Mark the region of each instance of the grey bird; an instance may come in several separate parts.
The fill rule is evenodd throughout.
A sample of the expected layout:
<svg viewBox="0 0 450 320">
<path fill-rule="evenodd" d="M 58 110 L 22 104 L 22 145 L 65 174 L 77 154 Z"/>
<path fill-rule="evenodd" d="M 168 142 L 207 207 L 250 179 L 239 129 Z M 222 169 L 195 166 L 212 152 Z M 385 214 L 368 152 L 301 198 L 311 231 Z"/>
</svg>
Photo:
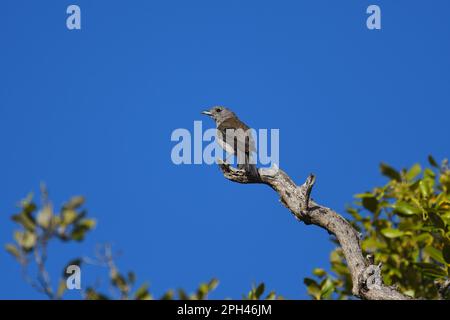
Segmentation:
<svg viewBox="0 0 450 320">
<path fill-rule="evenodd" d="M 234 112 L 222 106 L 214 106 L 209 110 L 203 111 L 202 114 L 207 115 L 215 121 L 217 129 L 217 140 L 222 149 L 223 149 L 228 153 L 232 155 L 236 155 L 238 159 L 238 168 L 243 169 L 255 176 L 259 174 L 253 161 L 252 152 L 256 152 L 255 143 L 250 131 L 250 128 L 238 118 Z"/>
</svg>

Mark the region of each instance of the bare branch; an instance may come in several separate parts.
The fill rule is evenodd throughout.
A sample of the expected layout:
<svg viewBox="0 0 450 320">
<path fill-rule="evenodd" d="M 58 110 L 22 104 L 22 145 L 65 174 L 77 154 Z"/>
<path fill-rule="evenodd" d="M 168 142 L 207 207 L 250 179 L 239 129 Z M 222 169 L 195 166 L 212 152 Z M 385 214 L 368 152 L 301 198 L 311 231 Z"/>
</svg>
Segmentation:
<svg viewBox="0 0 450 320">
<path fill-rule="evenodd" d="M 38 292 L 41 293 L 46 294 L 45 290 L 42 288 L 41 284 L 35 281 L 34 280 L 29 274 L 28 271 L 28 262 L 25 262 L 21 263 L 21 274 L 24 281 L 32 287 Z"/>
<path fill-rule="evenodd" d="M 51 299 L 55 299 L 55 297 L 51 284 L 50 278 L 45 266 L 46 254 L 46 244 L 43 240 L 42 244 L 41 252 L 39 252 L 38 246 L 35 246 L 33 250 L 35 262 L 36 262 L 38 269 L 38 279 L 44 293 Z"/>
<path fill-rule="evenodd" d="M 311 224 L 318 226 L 326 230 L 331 234 L 335 235 L 342 248 L 352 279 L 353 286 L 352 291 L 354 295 L 363 299 L 372 300 L 407 300 L 411 298 L 399 292 L 396 288 L 387 286 L 382 283 L 381 274 L 381 265 L 376 265 L 364 258 L 360 244 L 361 235 L 353 228 L 351 224 L 340 215 L 331 209 L 315 203 L 310 197 L 312 188 L 316 178 L 311 174 L 303 185 L 297 186 L 287 174 L 275 166 L 271 168 L 262 168 L 258 169 L 259 175 L 257 176 L 243 170 L 239 170 L 232 167 L 226 163 L 220 162 L 219 166 L 225 178 L 231 181 L 243 184 L 254 183 L 267 184 L 279 194 L 281 203 L 288 208 L 297 219 L 308 225 Z"/>
</svg>

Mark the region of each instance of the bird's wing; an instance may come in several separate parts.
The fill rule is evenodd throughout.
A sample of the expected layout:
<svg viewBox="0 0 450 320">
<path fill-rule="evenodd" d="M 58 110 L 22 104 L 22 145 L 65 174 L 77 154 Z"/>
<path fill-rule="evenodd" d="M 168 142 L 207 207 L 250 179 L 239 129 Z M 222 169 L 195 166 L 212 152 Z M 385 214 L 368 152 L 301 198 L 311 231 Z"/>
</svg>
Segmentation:
<svg viewBox="0 0 450 320">
<path fill-rule="evenodd" d="M 218 130 L 226 134 L 224 138 L 228 144 L 232 144 L 234 140 L 234 149 L 243 152 L 256 152 L 256 148 L 254 138 L 251 131 L 249 127 L 237 119 L 228 119 L 219 125 Z M 242 129 L 241 133 L 235 128 L 240 128 Z"/>
</svg>

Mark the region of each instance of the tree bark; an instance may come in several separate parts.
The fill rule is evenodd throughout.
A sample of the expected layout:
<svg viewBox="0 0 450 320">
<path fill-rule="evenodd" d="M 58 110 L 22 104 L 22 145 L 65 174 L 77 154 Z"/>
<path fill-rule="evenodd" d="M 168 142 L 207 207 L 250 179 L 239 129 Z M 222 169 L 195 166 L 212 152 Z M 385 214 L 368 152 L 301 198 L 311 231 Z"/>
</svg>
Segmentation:
<svg viewBox="0 0 450 320">
<path fill-rule="evenodd" d="M 401 293 L 394 287 L 390 287 L 383 284 L 381 277 L 381 265 L 374 265 L 370 258 L 364 258 L 360 244 L 361 235 L 353 228 L 351 224 L 340 215 L 331 209 L 318 204 L 311 199 L 310 195 L 315 182 L 315 177 L 311 174 L 303 185 L 297 186 L 287 174 L 274 165 L 272 168 L 262 168 L 258 169 L 258 175 L 254 175 L 250 172 L 233 168 L 227 163 L 220 162 L 219 166 L 225 178 L 231 181 L 243 184 L 257 183 L 268 185 L 279 194 L 281 203 L 288 208 L 298 221 L 302 221 L 308 225 L 316 225 L 326 230 L 331 234 L 335 235 L 343 251 L 352 279 L 352 294 L 362 299 L 373 300 L 409 300 L 411 298 Z"/>
</svg>

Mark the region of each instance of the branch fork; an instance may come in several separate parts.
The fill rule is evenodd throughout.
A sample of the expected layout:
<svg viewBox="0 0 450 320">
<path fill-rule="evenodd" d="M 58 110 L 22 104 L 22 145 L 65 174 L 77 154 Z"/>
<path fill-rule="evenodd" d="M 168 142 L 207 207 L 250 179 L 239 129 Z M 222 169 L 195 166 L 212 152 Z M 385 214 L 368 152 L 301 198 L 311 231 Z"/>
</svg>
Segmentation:
<svg viewBox="0 0 450 320">
<path fill-rule="evenodd" d="M 279 194 L 281 203 L 290 210 L 297 220 L 301 221 L 308 225 L 312 224 L 324 229 L 336 237 L 344 253 L 353 283 L 352 290 L 353 294 L 361 299 L 374 300 L 408 300 L 412 298 L 401 293 L 394 287 L 389 287 L 383 284 L 381 274 L 381 264 L 375 265 L 372 259 L 368 261 L 364 258 L 360 244 L 362 235 L 356 231 L 348 221 L 331 209 L 316 203 L 311 197 L 311 193 L 316 181 L 315 176 L 311 174 L 302 186 L 297 186 L 289 176 L 275 165 L 270 168 L 258 168 L 258 175 L 242 170 L 231 167 L 227 162 L 219 161 L 218 165 L 225 178 L 233 182 L 244 184 L 266 184 Z"/>
</svg>

